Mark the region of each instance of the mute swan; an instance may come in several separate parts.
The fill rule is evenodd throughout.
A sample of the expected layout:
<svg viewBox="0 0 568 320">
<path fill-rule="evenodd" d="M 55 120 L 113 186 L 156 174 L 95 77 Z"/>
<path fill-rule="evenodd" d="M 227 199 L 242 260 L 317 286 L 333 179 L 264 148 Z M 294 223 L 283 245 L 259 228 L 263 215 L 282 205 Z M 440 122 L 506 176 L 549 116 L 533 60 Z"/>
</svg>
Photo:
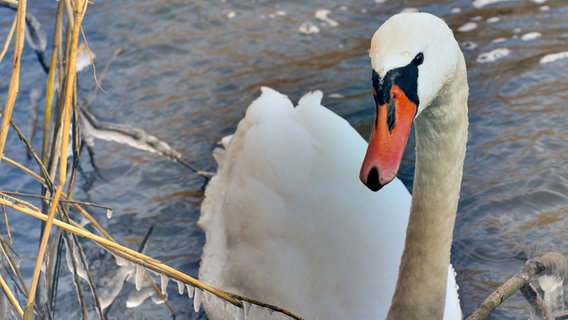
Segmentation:
<svg viewBox="0 0 568 320">
<path fill-rule="evenodd" d="M 212 285 L 282 307 L 307 319 L 385 319 L 421 319 L 461 319 L 461 314 L 453 270 L 449 263 L 450 247 L 460 185 L 467 135 L 467 84 L 464 58 L 451 31 L 441 19 L 425 13 L 397 14 L 385 22 L 373 36 L 370 53 L 373 72 L 373 90 L 378 112 L 366 156 L 367 144 L 347 122 L 320 104 L 323 93 L 317 91 L 306 94 L 295 108 L 287 97 L 269 88 L 262 88 L 262 95 L 251 104 L 233 136 L 222 139 L 225 149 L 213 152 L 220 167 L 206 189 L 199 222 L 206 235 L 199 275 L 202 280 Z M 416 172 L 412 199 L 400 181 L 395 177 L 413 118 L 416 128 Z M 210 319 L 231 319 L 235 317 L 216 299 L 210 299 L 203 304 Z M 267 319 L 268 315 L 254 308 L 246 319 Z M 368 188 L 381 191 L 374 194 L 357 180 L 358 173 Z"/>
</svg>

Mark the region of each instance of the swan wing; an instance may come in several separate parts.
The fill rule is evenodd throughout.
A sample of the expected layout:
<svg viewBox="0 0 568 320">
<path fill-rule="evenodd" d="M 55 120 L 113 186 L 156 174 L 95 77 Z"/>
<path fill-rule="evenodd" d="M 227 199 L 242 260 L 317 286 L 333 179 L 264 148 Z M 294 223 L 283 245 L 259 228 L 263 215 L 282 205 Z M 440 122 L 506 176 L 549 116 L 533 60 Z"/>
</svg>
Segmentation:
<svg viewBox="0 0 568 320">
<path fill-rule="evenodd" d="M 410 195 L 398 179 L 377 193 L 370 192 L 358 179 L 359 169 L 367 144 L 345 120 L 321 105 L 322 91 L 310 92 L 300 99 L 296 108 L 286 96 L 264 86 L 261 96 L 251 104 L 233 136 L 224 140 L 225 149 L 222 153 L 217 174 L 211 180 L 206 190 L 199 225 L 207 233 L 200 271 L 200 278 L 213 285 L 286 308 L 308 319 L 376 319 L 385 317 L 395 287 L 401 253 L 403 249 L 410 204 Z M 207 309 L 209 316 L 215 312 Z"/>
</svg>

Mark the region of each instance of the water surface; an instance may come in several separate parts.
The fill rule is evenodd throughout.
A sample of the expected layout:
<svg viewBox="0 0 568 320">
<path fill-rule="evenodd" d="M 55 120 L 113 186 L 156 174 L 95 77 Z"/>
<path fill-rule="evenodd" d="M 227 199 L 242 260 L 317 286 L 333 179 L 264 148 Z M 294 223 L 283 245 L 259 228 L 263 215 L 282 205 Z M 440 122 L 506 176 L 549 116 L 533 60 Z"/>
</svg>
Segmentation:
<svg viewBox="0 0 568 320">
<path fill-rule="evenodd" d="M 187 160 L 203 170 L 216 170 L 211 152 L 220 138 L 234 130 L 249 103 L 259 94 L 259 85 L 271 86 L 297 100 L 306 90 L 321 89 L 326 93 L 323 103 L 350 121 L 367 138 L 373 116 L 368 49 L 370 36 L 387 17 L 406 9 L 431 12 L 444 18 L 453 30 L 465 54 L 469 72 L 470 137 L 451 259 L 457 272 L 463 311 L 468 315 L 496 286 L 521 269 L 525 259 L 544 249 L 568 254 L 568 198 L 568 134 L 566 101 L 568 97 L 567 58 L 541 63 L 544 56 L 568 51 L 568 5 L 562 1 L 504 1 L 488 4 L 478 1 L 439 1 L 425 6 L 418 1 L 333 1 L 251 1 L 236 3 L 228 1 L 195 1 L 191 2 L 132 0 L 119 2 L 99 1 L 90 6 L 83 26 L 100 72 L 119 47 L 124 51 L 113 60 L 102 84 L 106 93 L 98 92 L 90 103 L 90 110 L 103 121 L 130 124 L 154 134 L 182 153 Z M 168 159 L 109 142 L 96 141 L 96 159 L 101 175 L 92 182 L 87 157 L 83 157 L 86 174 L 80 176 L 74 197 L 114 207 L 113 219 L 106 219 L 104 210 L 93 210 L 108 231 L 121 243 L 136 249 L 150 226 L 155 226 L 145 253 L 187 273 L 196 276 L 204 237 L 196 225 L 205 180 Z M 31 90 L 42 85 L 46 79 L 30 49 L 23 57 L 23 78 L 14 119 L 25 131 L 31 129 L 29 97 Z M 109 319 L 168 319 L 169 310 L 148 301 L 134 309 L 126 309 L 125 302 L 135 285 L 128 283 L 109 312 Z M 38 226 L 35 220 L 13 214 L 10 221 L 15 242 L 23 257 L 24 271 L 30 273 L 38 239 L 29 237 Z M 117 270 L 112 257 L 93 246 L 88 247 L 94 275 L 104 283 Z M 0 189 L 38 192 L 39 185 L 3 164 Z M 175 284 L 169 284 L 169 300 L 180 319 L 205 319 L 205 314 L 193 312 L 193 306 L 185 296 L 178 296 Z M 518 293 L 498 310 L 490 319 L 528 318 L 528 305 Z M 52 34 L 55 3 L 46 1 L 30 3 L 28 9 L 40 19 L 48 35 Z M 59 318 L 74 318 L 75 293 L 69 283 L 62 285 Z M 90 70 L 80 73 L 80 95 L 88 99 L 95 87 Z M 8 156 L 24 161 L 24 150 L 14 135 L 9 136 Z M 0 66 L 0 92 L 6 92 L 10 68 L 8 56 Z M 401 175 L 407 185 L 412 183 L 412 155 L 409 151 Z M 318 9 L 327 9 L 337 26 L 317 19 L 314 15 Z M 7 34 L 12 12 L 0 17 L 0 34 Z M 306 21 L 320 30 L 307 35 L 298 30 Z M 32 141 L 39 149 L 40 139 Z"/>
</svg>

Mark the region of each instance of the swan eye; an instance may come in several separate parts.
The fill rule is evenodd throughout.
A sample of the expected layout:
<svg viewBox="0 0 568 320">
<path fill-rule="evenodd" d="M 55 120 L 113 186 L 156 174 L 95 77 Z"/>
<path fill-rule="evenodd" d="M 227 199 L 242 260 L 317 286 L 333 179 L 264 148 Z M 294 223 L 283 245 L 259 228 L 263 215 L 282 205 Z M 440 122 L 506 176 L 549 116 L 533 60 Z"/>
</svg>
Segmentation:
<svg viewBox="0 0 568 320">
<path fill-rule="evenodd" d="M 415 57 L 412 62 L 414 65 L 418 66 L 422 64 L 424 60 L 424 56 L 422 52 L 419 52 Z"/>
</svg>

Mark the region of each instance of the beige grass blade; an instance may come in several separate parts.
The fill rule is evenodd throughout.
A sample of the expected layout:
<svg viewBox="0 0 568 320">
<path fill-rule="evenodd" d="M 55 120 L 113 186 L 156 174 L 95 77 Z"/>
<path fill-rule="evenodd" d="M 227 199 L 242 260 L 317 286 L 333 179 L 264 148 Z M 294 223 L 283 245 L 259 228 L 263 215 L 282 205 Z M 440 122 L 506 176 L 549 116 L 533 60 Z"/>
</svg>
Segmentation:
<svg viewBox="0 0 568 320">
<path fill-rule="evenodd" d="M 66 223 L 57 219 L 53 219 L 53 224 L 58 227 L 65 230 L 94 241 L 99 244 L 115 253 L 117 253 L 131 261 L 138 263 L 154 271 L 191 285 L 198 287 L 211 293 L 237 306 L 242 307 L 242 303 L 236 299 L 179 271 L 166 265 L 155 259 L 106 239 L 99 236 L 95 235 L 88 231 L 77 226 Z M 45 214 L 41 213 L 39 209 L 26 202 L 17 200 L 11 201 L 6 199 L 0 198 L 0 205 L 6 206 L 41 220 L 45 221 L 49 218 Z"/>
<path fill-rule="evenodd" d="M 59 162 L 59 176 L 57 188 L 45 224 L 39 247 L 29 293 L 24 315 L 24 320 L 30 320 L 32 319 L 36 293 L 43 263 L 49 240 L 51 230 L 66 180 L 68 147 L 72 103 L 75 91 L 76 79 L 76 70 L 75 72 L 77 50 L 80 26 L 87 9 L 87 1 L 76 1 L 76 6 L 73 11 L 74 21 L 70 21 L 71 36 L 67 52 L 66 67 L 66 71 L 62 96 L 63 110 L 60 130 L 61 136 L 61 148 Z M 70 4 L 69 1 L 65 2 Z"/>
<path fill-rule="evenodd" d="M 0 276 L 0 287 L 2 288 L 3 292 L 7 297 L 10 303 L 16 312 L 19 316 L 21 319 L 23 316 L 23 311 L 17 300 L 13 294 L 5 281 L 1 275 Z"/>
<path fill-rule="evenodd" d="M 8 49 L 15 30 L 17 20 L 14 20 L 6 39 L 4 46 L 1 52 L 0 53 L 0 62 L 2 61 Z"/>
<path fill-rule="evenodd" d="M 6 140 L 9 127 L 9 123 L 19 90 L 20 69 L 21 61 L 21 55 L 24 45 L 25 26 L 26 6 L 26 0 L 20 0 L 18 3 L 18 7 L 16 17 L 16 25 L 14 51 L 14 59 L 11 79 L 2 120 L 2 123 L 0 129 L 0 156 L 4 155 L 3 154 Z"/>
</svg>

